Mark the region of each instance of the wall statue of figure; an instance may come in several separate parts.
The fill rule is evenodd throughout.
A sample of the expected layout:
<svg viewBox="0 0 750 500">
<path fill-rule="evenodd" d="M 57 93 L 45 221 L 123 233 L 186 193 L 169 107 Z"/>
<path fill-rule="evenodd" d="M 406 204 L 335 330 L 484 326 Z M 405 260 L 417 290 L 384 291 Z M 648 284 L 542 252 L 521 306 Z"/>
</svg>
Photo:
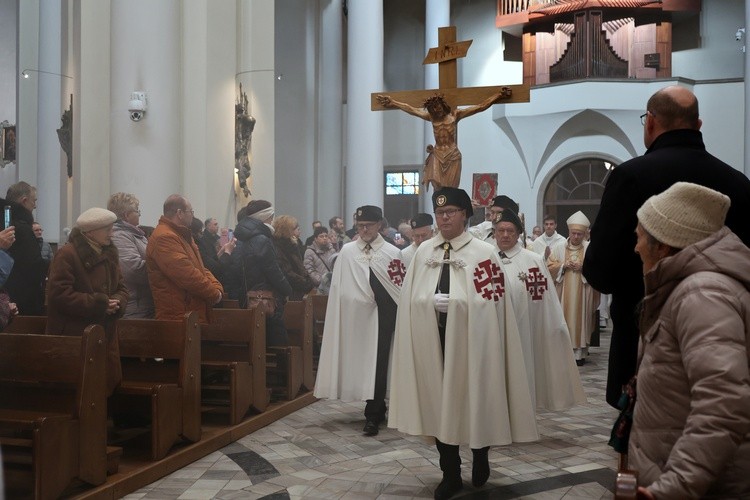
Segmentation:
<svg viewBox="0 0 750 500">
<path fill-rule="evenodd" d="M 61 117 L 62 124 L 60 128 L 56 130 L 62 150 L 65 152 L 67 160 L 67 174 L 70 179 L 73 173 L 72 166 L 72 127 L 73 113 L 72 114 L 73 94 L 70 94 L 70 105 L 68 109 L 64 111 Z"/>
<path fill-rule="evenodd" d="M 248 112 L 248 101 L 247 94 L 242 90 L 242 86 L 240 83 L 239 94 L 235 107 L 235 169 L 237 172 L 239 184 L 242 189 L 245 196 L 249 196 L 250 192 L 247 182 L 251 172 L 250 165 L 250 153 L 252 133 L 255 127 L 256 121 Z"/>
</svg>

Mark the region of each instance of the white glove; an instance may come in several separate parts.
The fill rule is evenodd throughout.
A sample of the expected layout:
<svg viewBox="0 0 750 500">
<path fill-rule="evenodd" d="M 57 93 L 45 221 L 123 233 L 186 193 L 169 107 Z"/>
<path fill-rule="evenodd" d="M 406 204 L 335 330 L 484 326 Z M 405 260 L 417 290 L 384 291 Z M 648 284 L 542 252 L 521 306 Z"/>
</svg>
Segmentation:
<svg viewBox="0 0 750 500">
<path fill-rule="evenodd" d="M 438 293 L 434 295 L 434 306 L 435 310 L 441 313 L 447 313 L 449 304 L 449 294 L 442 293 Z"/>
</svg>

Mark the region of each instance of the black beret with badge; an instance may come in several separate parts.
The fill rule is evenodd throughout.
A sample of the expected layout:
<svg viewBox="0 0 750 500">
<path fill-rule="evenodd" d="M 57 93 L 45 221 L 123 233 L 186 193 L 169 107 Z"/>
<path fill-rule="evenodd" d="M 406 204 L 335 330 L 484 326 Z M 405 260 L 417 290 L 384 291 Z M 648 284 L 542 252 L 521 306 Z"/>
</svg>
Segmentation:
<svg viewBox="0 0 750 500">
<path fill-rule="evenodd" d="M 497 224 L 501 222 L 509 222 L 515 225 L 519 232 L 519 233 L 523 233 L 524 231 L 523 225 L 519 217 L 516 212 L 509 208 L 505 208 L 501 213 L 497 214 L 496 218 L 493 220 L 493 224 Z"/>
<path fill-rule="evenodd" d="M 466 210 L 466 218 L 473 216 L 473 210 L 470 197 L 465 191 L 459 188 L 443 187 L 433 192 L 432 198 L 433 209 L 449 205 L 458 207 L 465 210 Z"/>
<path fill-rule="evenodd" d="M 356 218 L 357 222 L 380 222 L 383 218 L 382 210 L 378 206 L 366 205 L 358 208 L 356 212 Z"/>
<path fill-rule="evenodd" d="M 519 211 L 519 205 L 514 200 L 509 197 L 505 195 L 499 195 L 494 198 L 492 205 L 494 207 L 499 207 L 505 209 L 509 209 L 513 210 L 517 214 Z"/>
<path fill-rule="evenodd" d="M 434 221 L 432 215 L 425 213 L 418 213 L 411 221 L 411 227 L 414 229 L 425 227 L 432 226 Z"/>
</svg>

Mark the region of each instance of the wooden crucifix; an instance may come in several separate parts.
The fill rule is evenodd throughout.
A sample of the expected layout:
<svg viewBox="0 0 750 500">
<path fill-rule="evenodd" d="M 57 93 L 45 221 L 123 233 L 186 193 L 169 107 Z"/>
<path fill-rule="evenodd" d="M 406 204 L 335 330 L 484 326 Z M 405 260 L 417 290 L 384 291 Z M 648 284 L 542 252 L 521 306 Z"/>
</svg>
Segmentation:
<svg viewBox="0 0 750 500">
<path fill-rule="evenodd" d="M 456 41 L 456 26 L 438 28 L 438 47 L 430 48 L 422 64 L 439 64 L 439 89 L 433 89 L 371 94 L 371 110 L 376 111 L 391 109 L 399 109 L 432 123 L 435 140 L 435 144 L 427 147 L 428 156 L 425 162 L 422 183 L 435 189 L 443 187 L 458 187 L 461 173 L 461 154 L 457 145 L 457 122 L 464 118 L 485 110 L 495 103 L 529 102 L 530 94 L 529 85 L 494 86 L 461 88 L 457 88 L 457 59 L 465 56 L 472 41 Z"/>
</svg>

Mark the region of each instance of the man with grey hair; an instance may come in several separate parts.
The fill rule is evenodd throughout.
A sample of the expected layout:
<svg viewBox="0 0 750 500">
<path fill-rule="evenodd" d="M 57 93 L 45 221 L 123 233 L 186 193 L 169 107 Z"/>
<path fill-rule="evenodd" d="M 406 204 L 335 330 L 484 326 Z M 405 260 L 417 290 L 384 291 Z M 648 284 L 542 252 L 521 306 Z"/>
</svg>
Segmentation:
<svg viewBox="0 0 750 500">
<path fill-rule="evenodd" d="M 11 212 L 11 225 L 15 227 L 15 241 L 8 251 L 15 261 L 13 268 L 4 287 L 18 307 L 19 313 L 25 315 L 44 315 L 44 283 L 49 265 L 42 257 L 40 247 L 33 230 L 34 217 L 32 212 L 36 208 L 37 194 L 37 189 L 26 182 L 22 181 L 9 186 L 3 207 L 9 204 Z"/>
<path fill-rule="evenodd" d="M 147 251 L 147 268 L 156 310 L 156 319 L 181 319 L 188 311 L 198 311 L 200 322 L 208 322 L 211 306 L 221 301 L 224 291 L 218 280 L 204 267 L 198 247 L 193 240 L 190 228 L 194 217 L 194 211 L 189 201 L 181 195 L 173 194 L 168 197 L 164 204 L 163 214 L 148 242 Z"/>
</svg>

